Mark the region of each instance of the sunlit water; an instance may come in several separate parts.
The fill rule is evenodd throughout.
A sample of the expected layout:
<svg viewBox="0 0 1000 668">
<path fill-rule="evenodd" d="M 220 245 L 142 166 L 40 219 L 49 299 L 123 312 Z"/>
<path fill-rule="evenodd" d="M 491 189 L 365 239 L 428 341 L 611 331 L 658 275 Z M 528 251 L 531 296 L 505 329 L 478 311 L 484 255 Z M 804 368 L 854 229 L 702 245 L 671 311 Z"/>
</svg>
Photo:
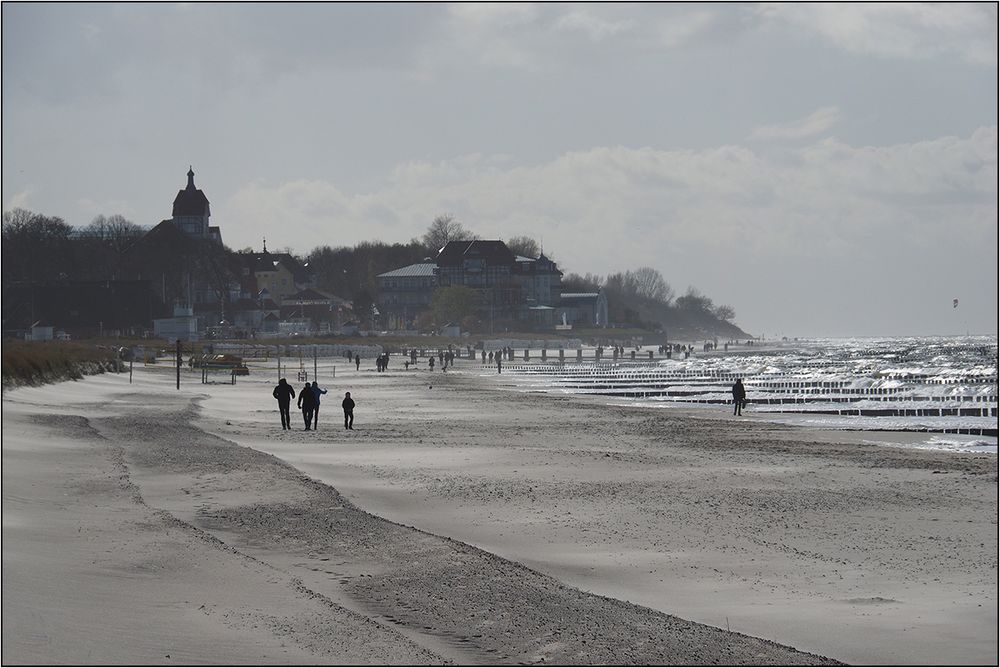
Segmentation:
<svg viewBox="0 0 1000 668">
<path fill-rule="evenodd" d="M 732 406 L 731 385 L 741 377 L 747 391 L 747 414 L 773 421 L 819 428 L 873 432 L 920 432 L 928 435 L 910 446 L 957 451 L 997 452 L 998 352 L 997 337 L 925 337 L 876 339 L 825 339 L 693 353 L 687 358 L 675 352 L 670 360 L 654 351 L 655 359 L 648 359 L 648 348 L 638 351 L 634 361 L 629 350 L 623 360 L 593 360 L 575 361 L 575 351 L 568 351 L 566 362 L 513 362 L 504 370 L 527 390 L 566 393 L 607 395 L 650 407 L 687 405 Z"/>
</svg>

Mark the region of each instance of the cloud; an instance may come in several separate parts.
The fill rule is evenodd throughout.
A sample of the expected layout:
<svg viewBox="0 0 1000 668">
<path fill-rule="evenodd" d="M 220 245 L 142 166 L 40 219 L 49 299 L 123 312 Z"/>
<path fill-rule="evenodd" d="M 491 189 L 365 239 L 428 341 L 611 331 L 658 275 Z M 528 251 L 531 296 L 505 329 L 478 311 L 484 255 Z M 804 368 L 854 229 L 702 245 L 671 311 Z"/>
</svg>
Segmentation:
<svg viewBox="0 0 1000 668">
<path fill-rule="evenodd" d="M 466 28 L 491 29 L 503 29 L 520 28 L 535 21 L 539 14 L 537 6 L 532 3 L 501 2 L 497 3 L 456 3 L 448 5 L 448 12 L 451 17 Z"/>
<path fill-rule="evenodd" d="M 633 30 L 637 23 L 633 20 L 607 21 L 596 16 L 590 12 L 581 10 L 571 12 L 560 17 L 555 22 L 556 31 L 577 32 L 584 34 L 593 41 L 598 42 L 610 37 Z"/>
<path fill-rule="evenodd" d="M 997 7 L 995 3 L 950 3 L 767 3 L 760 6 L 758 13 L 765 23 L 796 31 L 808 39 L 816 34 L 829 43 L 848 52 L 892 58 L 923 60 L 950 54 L 970 63 L 995 67 L 997 63 Z"/>
<path fill-rule="evenodd" d="M 755 129 L 749 139 L 760 140 L 791 140 L 807 138 L 824 133 L 836 124 L 840 117 L 840 110 L 834 106 L 828 106 L 817 110 L 805 118 L 783 124 L 762 126 Z"/>
<path fill-rule="evenodd" d="M 644 7 L 639 19 L 633 6 L 610 3 L 592 5 L 532 3 L 456 3 L 448 6 L 447 27 L 436 44 L 425 44 L 422 52 L 424 69 L 439 70 L 467 66 L 471 63 L 536 72 L 549 72 L 592 57 L 598 52 L 602 58 L 637 54 L 647 57 L 650 52 L 674 50 L 707 33 L 720 23 L 720 14 L 714 11 L 677 6 L 651 5 Z"/>
<path fill-rule="evenodd" d="M 259 245 L 259 237 L 306 252 L 319 245 L 350 245 L 366 239 L 403 242 L 421 235 L 435 215 L 450 211 L 468 228 L 486 238 L 504 239 L 521 234 L 543 239 L 565 271 L 606 273 L 647 265 L 660 269 L 669 282 L 678 286 L 695 285 L 718 302 L 734 305 L 748 327 L 791 327 L 794 322 L 822 334 L 862 331 L 834 327 L 852 315 L 874 333 L 920 321 L 920 300 L 945 299 L 949 282 L 928 282 L 928 276 L 961 276 L 971 267 L 997 268 L 997 127 L 992 125 L 965 137 L 951 137 L 887 146 L 853 146 L 831 138 L 779 152 L 759 153 L 741 145 L 697 150 L 665 150 L 612 146 L 569 152 L 537 165 L 514 165 L 508 157 L 473 154 L 439 162 L 413 161 L 397 166 L 378 191 L 352 194 L 321 180 L 249 184 L 216 209 L 239 224 L 222 228 L 230 246 Z M 893 310 L 905 302 L 914 309 L 908 322 Z M 828 307 L 817 313 L 812 302 L 825 299 Z M 865 300 L 848 298 L 864 292 Z"/>
<path fill-rule="evenodd" d="M 403 241 L 421 234 L 435 214 L 453 211 L 467 227 L 487 237 L 546 232 L 549 245 L 578 270 L 607 271 L 633 263 L 657 265 L 665 256 L 694 272 L 704 271 L 700 257 L 745 254 L 776 258 L 791 254 L 822 259 L 830 248 L 849 249 L 856 257 L 907 246 L 914 224 L 926 231 L 925 241 L 997 234 L 982 223 L 996 213 L 996 126 L 963 138 L 954 137 L 883 147 L 854 147 L 831 138 L 771 157 L 737 145 L 693 151 L 666 151 L 649 148 L 603 147 L 567 153 L 538 165 L 514 165 L 506 158 L 472 155 L 438 163 L 412 162 L 397 166 L 380 191 L 351 195 L 323 181 L 296 181 L 277 185 L 251 184 L 241 189 L 226 205 L 227 217 L 259 231 L 279 227 L 299 237 L 293 244 L 304 251 L 322 242 L 353 243 L 370 238 Z"/>
<path fill-rule="evenodd" d="M 127 201 L 119 199 L 110 199 L 98 201 L 90 198 L 83 198 L 76 201 L 77 210 L 91 218 L 100 215 L 106 215 L 119 214 L 129 218 L 136 214 L 135 208 Z"/>
<path fill-rule="evenodd" d="M 680 46 L 690 41 L 696 36 L 703 34 L 717 19 L 717 14 L 707 11 L 698 11 L 696 12 L 673 15 L 666 19 L 656 22 L 655 30 L 656 40 L 660 46 L 672 49 Z"/>
<path fill-rule="evenodd" d="M 9 197 L 5 204 L 4 209 L 6 211 L 16 208 L 29 209 L 31 208 L 30 199 L 34 189 L 30 187 L 27 187 Z"/>
</svg>

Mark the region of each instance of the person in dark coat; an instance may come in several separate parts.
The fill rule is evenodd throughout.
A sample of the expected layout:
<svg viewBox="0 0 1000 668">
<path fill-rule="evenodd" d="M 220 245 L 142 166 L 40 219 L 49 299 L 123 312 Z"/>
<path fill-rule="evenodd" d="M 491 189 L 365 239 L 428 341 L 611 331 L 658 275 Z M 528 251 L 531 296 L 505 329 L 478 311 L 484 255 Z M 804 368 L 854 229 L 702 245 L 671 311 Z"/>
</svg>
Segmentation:
<svg viewBox="0 0 1000 668">
<path fill-rule="evenodd" d="M 312 423 L 313 414 L 316 400 L 310 385 L 307 382 L 299 393 L 297 405 L 302 411 L 305 425 L 305 430 L 309 430 Z"/>
<path fill-rule="evenodd" d="M 741 415 L 741 411 L 745 403 L 746 395 L 746 391 L 741 378 L 738 378 L 736 382 L 732 387 L 732 392 L 734 407 L 734 415 Z"/>
<path fill-rule="evenodd" d="M 353 430 L 353 421 L 354 419 L 353 412 L 355 405 L 350 392 L 346 392 L 342 405 L 344 411 L 345 429 Z"/>
<path fill-rule="evenodd" d="M 322 394 L 326 394 L 327 390 L 319 388 L 318 383 L 314 380 L 311 384 L 311 390 L 314 394 L 315 402 L 313 417 L 313 430 L 317 429 L 318 425 L 318 417 L 320 405 L 320 398 Z"/>
<path fill-rule="evenodd" d="M 273 390 L 272 395 L 278 402 L 283 431 L 291 428 L 290 421 L 290 400 L 295 397 L 295 391 L 287 382 L 285 378 L 281 378 Z"/>
<path fill-rule="evenodd" d="M 360 366 L 360 355 L 356 355 L 355 358 L 356 370 L 359 370 Z"/>
</svg>

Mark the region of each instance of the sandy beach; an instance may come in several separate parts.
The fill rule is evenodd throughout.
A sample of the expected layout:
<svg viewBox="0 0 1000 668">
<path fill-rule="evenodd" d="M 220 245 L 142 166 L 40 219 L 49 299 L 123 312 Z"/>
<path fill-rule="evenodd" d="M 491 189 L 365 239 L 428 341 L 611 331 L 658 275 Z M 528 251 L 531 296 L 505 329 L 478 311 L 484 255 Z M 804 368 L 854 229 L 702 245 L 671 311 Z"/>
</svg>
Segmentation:
<svg viewBox="0 0 1000 668">
<path fill-rule="evenodd" d="M 520 392 L 508 375 L 489 374 L 470 362 L 449 373 L 344 367 L 328 359 L 319 376 L 326 389 L 318 432 L 304 432 L 293 408 L 294 431 L 282 431 L 271 392 L 277 370 L 256 367 L 236 384 L 201 385 L 198 373 L 185 372 L 179 393 L 168 368 L 137 368 L 132 385 L 125 373 L 3 393 L 3 663 L 272 664 L 810 664 L 997 664 L 997 456 L 907 449 L 834 438 L 719 411 L 609 407 L 606 400 Z M 345 390 L 357 400 L 355 431 L 344 431 L 338 405 Z"/>
</svg>

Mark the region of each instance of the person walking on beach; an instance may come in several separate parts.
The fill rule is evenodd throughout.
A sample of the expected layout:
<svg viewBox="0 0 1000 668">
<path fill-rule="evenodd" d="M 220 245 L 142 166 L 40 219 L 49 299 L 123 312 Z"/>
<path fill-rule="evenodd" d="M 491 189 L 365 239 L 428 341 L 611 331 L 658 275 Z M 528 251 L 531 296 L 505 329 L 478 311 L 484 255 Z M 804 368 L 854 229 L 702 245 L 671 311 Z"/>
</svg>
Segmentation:
<svg viewBox="0 0 1000 668">
<path fill-rule="evenodd" d="M 307 382 L 299 393 L 297 405 L 302 411 L 306 431 L 310 430 L 316 401 L 315 396 L 310 385 Z"/>
<path fill-rule="evenodd" d="M 278 402 L 283 431 L 291 428 L 290 419 L 290 399 L 295 397 L 295 391 L 287 382 L 285 378 L 281 378 L 273 390 L 272 395 Z"/>
<path fill-rule="evenodd" d="M 345 429 L 353 430 L 353 421 L 354 419 L 353 412 L 355 405 L 350 392 L 346 392 L 342 405 L 344 412 Z"/>
<path fill-rule="evenodd" d="M 499 374 L 501 373 L 502 365 L 502 361 L 501 356 L 498 351 L 496 358 L 498 373 Z"/>
<path fill-rule="evenodd" d="M 356 371 L 357 370 L 359 370 L 360 366 L 360 356 L 359 354 L 355 356 Z"/>
<path fill-rule="evenodd" d="M 318 417 L 320 405 L 320 396 L 327 393 L 327 390 L 319 388 L 317 381 L 312 381 L 311 388 L 315 401 L 313 416 L 313 428 L 315 431 L 318 427 Z"/>
<path fill-rule="evenodd" d="M 434 370 L 435 360 L 434 356 L 432 354 L 429 358 L 429 370 L 432 371 Z"/>
<path fill-rule="evenodd" d="M 736 382 L 732 387 L 732 392 L 734 407 L 734 415 L 741 415 L 742 408 L 745 404 L 746 392 L 741 378 L 738 378 Z"/>
</svg>

